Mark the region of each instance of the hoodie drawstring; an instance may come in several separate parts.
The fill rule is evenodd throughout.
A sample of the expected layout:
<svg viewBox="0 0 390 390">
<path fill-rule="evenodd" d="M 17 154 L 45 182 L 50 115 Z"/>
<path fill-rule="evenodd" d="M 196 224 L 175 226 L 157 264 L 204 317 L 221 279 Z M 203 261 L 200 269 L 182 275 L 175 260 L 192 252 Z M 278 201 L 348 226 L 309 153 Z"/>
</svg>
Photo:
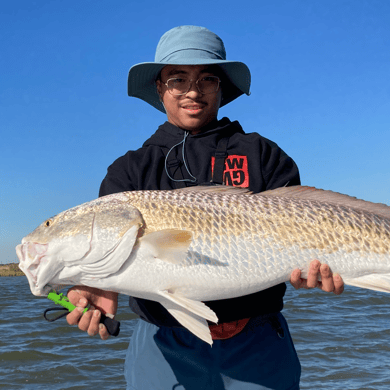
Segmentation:
<svg viewBox="0 0 390 390">
<path fill-rule="evenodd" d="M 189 134 L 188 132 L 185 132 L 183 140 L 177 144 L 172 147 L 168 152 L 165 159 L 165 170 L 167 175 L 169 179 L 175 182 L 188 182 L 195 183 L 197 180 L 197 178 L 193 176 L 189 170 L 185 158 L 185 143 L 186 139 Z M 167 163 L 168 157 L 170 153 L 174 148 L 180 146 L 178 145 L 183 144 L 182 149 L 182 158 L 184 163 L 185 169 L 186 167 L 187 172 L 192 179 L 175 179 L 170 176 L 168 172 L 167 165 Z"/>
</svg>

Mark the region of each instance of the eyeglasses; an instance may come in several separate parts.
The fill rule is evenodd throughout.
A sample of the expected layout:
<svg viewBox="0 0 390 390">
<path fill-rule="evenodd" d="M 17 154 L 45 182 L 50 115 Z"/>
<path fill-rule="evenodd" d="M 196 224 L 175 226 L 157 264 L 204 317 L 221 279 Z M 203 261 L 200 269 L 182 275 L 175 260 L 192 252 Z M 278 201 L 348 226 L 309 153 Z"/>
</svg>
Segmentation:
<svg viewBox="0 0 390 390">
<path fill-rule="evenodd" d="M 164 83 L 167 87 L 169 92 L 173 95 L 183 95 L 189 92 L 193 81 L 192 79 L 180 78 L 173 78 L 169 79 Z M 208 94 L 217 92 L 219 88 L 220 80 L 217 76 L 207 76 L 197 80 L 195 83 L 199 92 L 202 94 Z"/>
</svg>

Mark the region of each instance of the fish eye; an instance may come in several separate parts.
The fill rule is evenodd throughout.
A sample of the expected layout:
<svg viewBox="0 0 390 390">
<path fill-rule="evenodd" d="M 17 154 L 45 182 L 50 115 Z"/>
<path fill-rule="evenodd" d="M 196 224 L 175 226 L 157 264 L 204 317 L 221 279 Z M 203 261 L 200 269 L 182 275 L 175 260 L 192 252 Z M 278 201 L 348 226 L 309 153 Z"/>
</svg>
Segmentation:
<svg viewBox="0 0 390 390">
<path fill-rule="evenodd" d="M 53 220 L 49 219 L 45 221 L 44 225 L 47 227 L 51 226 L 52 222 L 52 221 Z"/>
</svg>

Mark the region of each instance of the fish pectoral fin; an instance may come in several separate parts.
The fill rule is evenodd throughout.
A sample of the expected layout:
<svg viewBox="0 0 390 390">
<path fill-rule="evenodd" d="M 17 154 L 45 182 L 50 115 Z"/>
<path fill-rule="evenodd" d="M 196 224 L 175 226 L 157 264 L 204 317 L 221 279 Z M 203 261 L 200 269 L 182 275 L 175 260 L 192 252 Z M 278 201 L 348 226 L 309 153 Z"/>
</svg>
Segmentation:
<svg viewBox="0 0 390 390">
<path fill-rule="evenodd" d="M 390 274 L 368 274 L 370 275 L 365 275 L 361 277 L 350 279 L 344 279 L 343 277 L 344 284 L 362 288 L 388 293 L 390 293 Z"/>
<path fill-rule="evenodd" d="M 184 230 L 172 229 L 165 229 L 155 232 L 149 233 L 139 239 L 139 246 L 150 251 L 155 258 L 172 263 L 177 264 L 181 263 L 185 258 L 187 252 L 192 240 L 192 232 Z"/>
<path fill-rule="evenodd" d="M 159 293 L 166 299 L 158 300 L 176 320 L 195 335 L 212 346 L 213 343 L 209 327 L 206 318 L 216 323 L 218 320 L 216 314 L 203 303 L 199 301 L 195 301 L 182 297 L 180 297 L 166 291 Z"/>
</svg>

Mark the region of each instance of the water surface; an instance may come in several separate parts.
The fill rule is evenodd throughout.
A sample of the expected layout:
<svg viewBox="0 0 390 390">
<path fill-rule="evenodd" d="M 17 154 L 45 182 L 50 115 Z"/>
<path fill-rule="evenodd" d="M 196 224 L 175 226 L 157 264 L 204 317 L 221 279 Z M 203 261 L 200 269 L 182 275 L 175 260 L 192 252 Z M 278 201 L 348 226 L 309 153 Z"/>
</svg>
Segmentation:
<svg viewBox="0 0 390 390">
<path fill-rule="evenodd" d="M 44 320 L 42 314 L 45 309 L 54 305 L 48 300 L 31 295 L 26 277 L 1 277 L 0 282 L 0 389 L 125 389 L 123 364 L 127 347 L 135 322 L 127 305 L 127 298 L 121 295 L 118 318 L 121 322 L 121 335 L 103 342 L 97 337 L 90 337 L 75 327 L 68 326 L 64 318 L 51 324 Z M 340 297 L 317 290 L 295 290 L 289 285 L 286 296 L 284 314 L 288 322 L 302 366 L 301 389 L 368 389 L 379 390 L 390 389 L 389 367 L 390 363 L 390 295 L 349 287 Z"/>
</svg>

